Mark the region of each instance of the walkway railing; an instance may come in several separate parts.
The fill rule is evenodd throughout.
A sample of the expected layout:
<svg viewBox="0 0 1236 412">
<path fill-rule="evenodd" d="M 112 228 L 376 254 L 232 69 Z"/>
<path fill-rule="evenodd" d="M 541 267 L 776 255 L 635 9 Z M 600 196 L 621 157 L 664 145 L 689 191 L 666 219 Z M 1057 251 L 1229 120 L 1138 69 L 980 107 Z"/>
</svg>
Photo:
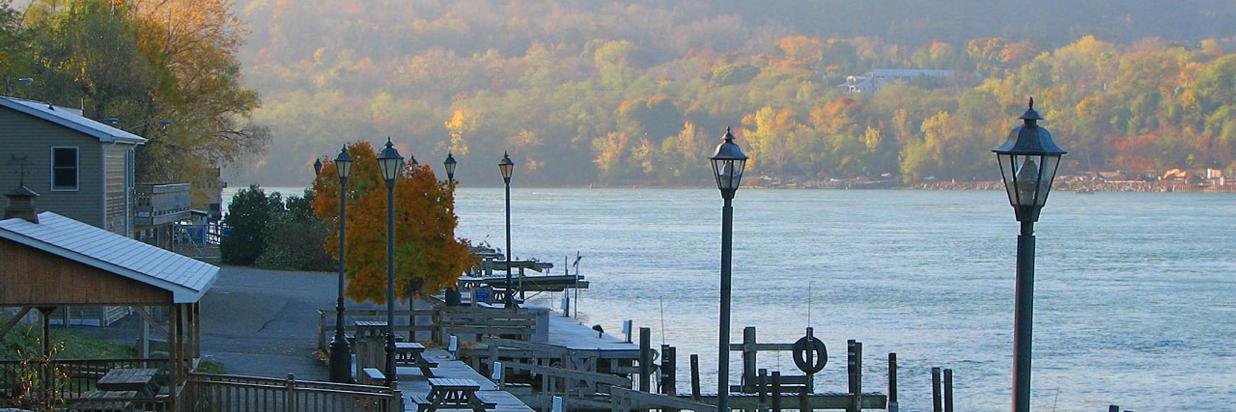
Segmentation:
<svg viewBox="0 0 1236 412">
<path fill-rule="evenodd" d="M 184 411 L 311 411 L 322 412 L 347 411 L 403 412 L 403 404 L 400 391 L 381 386 L 342 384 L 328 382 L 297 380 L 291 374 L 285 379 L 246 376 L 191 373 L 181 400 Z"/>
</svg>

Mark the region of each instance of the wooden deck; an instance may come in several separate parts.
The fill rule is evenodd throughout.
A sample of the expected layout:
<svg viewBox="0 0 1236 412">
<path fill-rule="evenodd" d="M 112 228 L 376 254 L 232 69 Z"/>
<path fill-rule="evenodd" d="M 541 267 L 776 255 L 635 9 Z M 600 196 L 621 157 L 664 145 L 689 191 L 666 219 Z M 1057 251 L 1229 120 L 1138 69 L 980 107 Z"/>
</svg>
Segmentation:
<svg viewBox="0 0 1236 412">
<path fill-rule="evenodd" d="M 562 347 L 572 350 L 579 350 L 596 351 L 602 359 L 639 359 L 639 344 L 626 342 L 622 339 L 606 333 L 601 336 L 588 325 L 578 323 L 575 319 L 561 316 L 551 312 L 549 316 L 549 329 L 548 344 Z"/>
<path fill-rule="evenodd" d="M 533 410 L 513 395 L 507 392 L 498 390 L 497 385 L 486 378 L 461 361 L 453 360 L 447 351 L 435 348 L 426 350 L 423 356 L 430 361 L 438 363 L 438 367 L 432 369 L 435 376 L 445 378 L 468 379 L 474 380 L 481 386 L 479 393 L 497 403 L 497 407 L 490 411 L 497 412 L 533 412 Z M 427 396 L 430 391 L 430 386 L 427 380 L 416 367 L 397 367 L 399 379 L 398 385 L 404 396 L 406 411 L 416 412 L 416 404 L 409 399 L 409 395 L 416 395 Z"/>
</svg>

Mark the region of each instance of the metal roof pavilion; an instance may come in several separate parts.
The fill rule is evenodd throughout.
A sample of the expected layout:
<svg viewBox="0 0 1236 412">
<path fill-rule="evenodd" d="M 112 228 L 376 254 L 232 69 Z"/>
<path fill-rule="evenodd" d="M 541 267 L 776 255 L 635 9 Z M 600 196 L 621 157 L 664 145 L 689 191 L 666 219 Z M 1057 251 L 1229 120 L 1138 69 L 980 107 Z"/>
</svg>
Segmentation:
<svg viewBox="0 0 1236 412">
<path fill-rule="evenodd" d="M 38 224 L 21 218 L 11 218 L 0 221 L 0 237 L 27 246 L 148 285 L 172 293 L 172 304 L 195 303 L 209 290 L 217 277 L 218 267 L 120 235 L 50 212 L 38 213 Z"/>
</svg>

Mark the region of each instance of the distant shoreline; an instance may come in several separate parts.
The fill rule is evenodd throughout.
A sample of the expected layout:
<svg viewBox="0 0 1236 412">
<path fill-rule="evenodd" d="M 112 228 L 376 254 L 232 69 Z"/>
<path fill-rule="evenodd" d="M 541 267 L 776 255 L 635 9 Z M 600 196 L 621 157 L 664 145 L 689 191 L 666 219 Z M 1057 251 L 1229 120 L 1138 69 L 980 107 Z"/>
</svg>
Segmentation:
<svg viewBox="0 0 1236 412">
<path fill-rule="evenodd" d="M 887 181 L 861 181 L 842 180 L 838 181 L 814 181 L 774 184 L 766 184 L 758 181 L 744 182 L 743 188 L 754 189 L 793 190 L 926 190 L 945 191 L 950 190 L 971 191 L 975 190 L 992 191 L 1004 191 L 1003 184 L 998 181 L 971 181 L 967 182 L 939 181 L 906 184 Z M 1217 185 L 1176 181 L 1104 181 L 1090 182 L 1069 181 L 1057 182 L 1053 191 L 1092 192 L 1139 192 L 1144 193 L 1195 192 L 1236 193 L 1236 184 Z M 544 185 L 515 187 L 519 189 L 705 189 L 713 186 L 694 185 L 631 184 L 591 184 L 587 185 Z M 279 185 L 259 186 L 267 191 L 287 189 L 295 189 L 294 193 L 284 193 L 299 195 L 303 187 Z M 471 186 L 460 184 L 460 188 L 500 188 L 503 186 Z M 233 191 L 243 186 L 232 186 Z"/>
</svg>

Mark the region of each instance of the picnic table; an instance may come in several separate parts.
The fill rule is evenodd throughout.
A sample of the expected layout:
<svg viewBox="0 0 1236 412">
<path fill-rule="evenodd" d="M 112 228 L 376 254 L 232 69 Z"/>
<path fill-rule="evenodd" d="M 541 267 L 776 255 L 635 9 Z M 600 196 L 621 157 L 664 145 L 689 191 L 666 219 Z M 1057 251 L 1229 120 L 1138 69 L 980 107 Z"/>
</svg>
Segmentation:
<svg viewBox="0 0 1236 412">
<path fill-rule="evenodd" d="M 483 412 L 497 407 L 496 402 L 486 400 L 479 396 L 480 384 L 470 379 L 446 378 L 430 378 L 429 383 L 431 388 L 427 397 L 414 395 L 410 398 L 418 405 L 417 412 L 434 412 L 440 409 L 455 409 L 459 408 L 470 409 L 476 412 Z"/>
<path fill-rule="evenodd" d="M 439 366 L 438 364 L 430 361 L 424 357 L 425 346 L 416 342 L 396 342 L 394 351 L 396 364 L 410 365 L 418 367 L 425 378 L 432 378 L 433 374 L 431 368 Z"/>
<path fill-rule="evenodd" d="M 384 337 L 387 330 L 387 324 L 385 321 L 377 320 L 358 320 L 353 322 L 357 330 L 357 338 L 370 337 Z"/>
<path fill-rule="evenodd" d="M 115 391 L 96 390 L 84 392 L 74 401 L 72 410 L 87 412 L 126 412 L 132 410 L 132 402 L 128 400 L 138 397 L 138 392 L 134 391 Z"/>
<path fill-rule="evenodd" d="M 120 392 L 131 391 L 138 393 L 146 397 L 153 397 L 155 393 L 154 382 L 158 370 L 146 368 L 114 368 L 97 381 L 96 386 L 99 390 L 104 391 Z"/>
</svg>

